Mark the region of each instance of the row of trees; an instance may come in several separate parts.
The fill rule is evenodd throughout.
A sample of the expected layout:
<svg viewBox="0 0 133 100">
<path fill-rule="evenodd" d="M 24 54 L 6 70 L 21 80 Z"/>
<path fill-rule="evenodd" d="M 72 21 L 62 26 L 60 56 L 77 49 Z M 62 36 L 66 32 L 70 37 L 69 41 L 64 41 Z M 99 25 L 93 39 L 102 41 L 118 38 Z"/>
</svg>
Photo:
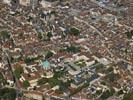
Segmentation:
<svg viewBox="0 0 133 100">
<path fill-rule="evenodd" d="M 19 79 L 20 78 L 22 73 L 24 72 L 23 67 L 17 67 L 14 71 L 14 73 L 15 77 Z"/>
<path fill-rule="evenodd" d="M 6 80 L 5 80 L 3 75 L 2 74 L 1 72 L 0 74 L 0 87 L 4 85 L 5 83 L 6 85 Z"/>
</svg>

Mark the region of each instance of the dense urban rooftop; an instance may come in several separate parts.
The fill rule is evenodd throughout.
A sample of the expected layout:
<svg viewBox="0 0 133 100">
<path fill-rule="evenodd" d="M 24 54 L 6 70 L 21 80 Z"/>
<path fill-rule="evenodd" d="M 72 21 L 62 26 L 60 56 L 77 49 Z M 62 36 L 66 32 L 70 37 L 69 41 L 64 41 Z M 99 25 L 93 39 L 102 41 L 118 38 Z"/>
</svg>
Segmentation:
<svg viewBox="0 0 133 100">
<path fill-rule="evenodd" d="M 133 98 L 133 11 L 133 0 L 0 0 L 0 100 L 132 100 Z"/>
</svg>

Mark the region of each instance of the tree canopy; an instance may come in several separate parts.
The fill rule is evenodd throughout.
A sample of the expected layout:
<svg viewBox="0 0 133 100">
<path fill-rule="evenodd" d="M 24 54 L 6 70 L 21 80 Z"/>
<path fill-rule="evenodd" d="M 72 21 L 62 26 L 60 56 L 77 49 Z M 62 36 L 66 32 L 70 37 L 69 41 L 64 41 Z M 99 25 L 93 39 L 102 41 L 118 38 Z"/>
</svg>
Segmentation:
<svg viewBox="0 0 133 100">
<path fill-rule="evenodd" d="M 133 36 L 133 30 L 129 31 L 124 33 L 126 34 L 128 38 L 132 38 Z"/>
<path fill-rule="evenodd" d="M 72 46 L 68 46 L 66 49 L 67 53 L 68 52 L 76 53 L 80 51 L 80 47 L 78 47 L 71 45 Z"/>
<path fill-rule="evenodd" d="M 42 85 L 48 82 L 48 79 L 46 78 L 42 78 L 38 80 L 38 85 Z"/>
<path fill-rule="evenodd" d="M 2 31 L 1 33 L 0 31 L 0 36 L 1 38 L 6 39 L 10 38 L 10 34 L 6 31 Z"/>
<path fill-rule="evenodd" d="M 0 89 L 0 100 L 15 100 L 16 98 L 16 90 L 12 88 L 2 88 L 4 89 Z"/>
<path fill-rule="evenodd" d="M 52 55 L 53 57 L 53 52 L 49 51 L 48 51 L 45 57 L 45 59 L 47 59 L 51 57 Z"/>
<path fill-rule="evenodd" d="M 23 68 L 21 67 L 19 67 L 15 69 L 14 72 L 15 77 L 19 79 L 20 78 L 22 73 L 23 73 Z"/>
<path fill-rule="evenodd" d="M 107 90 L 103 92 L 100 98 L 103 100 L 105 100 L 111 96 L 115 93 L 115 90 L 112 88 L 109 89 L 111 90 Z"/>
<path fill-rule="evenodd" d="M 124 95 L 123 100 L 133 100 L 133 90 L 132 92 L 128 92 L 130 93 Z"/>
<path fill-rule="evenodd" d="M 27 80 L 26 79 L 23 83 L 24 88 L 28 88 L 30 85 L 29 81 Z"/>
<path fill-rule="evenodd" d="M 48 32 L 47 35 L 48 39 L 49 39 L 53 36 L 52 33 L 53 32 Z"/>
<path fill-rule="evenodd" d="M 70 29 L 70 34 L 74 34 L 72 35 L 77 36 L 81 33 L 80 32 L 77 28 L 73 27 L 71 28 Z"/>
</svg>

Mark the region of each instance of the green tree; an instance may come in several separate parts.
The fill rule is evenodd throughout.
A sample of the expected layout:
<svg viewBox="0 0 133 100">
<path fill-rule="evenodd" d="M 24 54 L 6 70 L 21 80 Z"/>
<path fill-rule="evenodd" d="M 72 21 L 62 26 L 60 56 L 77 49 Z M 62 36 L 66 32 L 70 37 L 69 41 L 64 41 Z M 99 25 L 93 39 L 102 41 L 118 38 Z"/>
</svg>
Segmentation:
<svg viewBox="0 0 133 100">
<path fill-rule="evenodd" d="M 27 57 L 25 58 L 24 59 L 25 63 L 29 63 L 34 61 L 38 59 L 37 57 L 31 57 L 33 58 Z"/>
<path fill-rule="evenodd" d="M 51 57 L 52 55 L 53 57 L 53 52 L 49 51 L 48 51 L 45 57 L 45 59 L 47 59 Z"/>
<path fill-rule="evenodd" d="M 38 38 L 41 39 L 43 38 L 42 33 L 38 33 Z"/>
<path fill-rule="evenodd" d="M 70 97 L 79 92 L 84 88 L 88 87 L 90 84 L 88 81 L 87 83 L 85 83 L 81 86 L 79 86 L 76 90 L 72 92 L 69 96 Z"/>
<path fill-rule="evenodd" d="M 70 34 L 72 34 L 76 36 L 77 36 L 81 33 L 80 32 L 77 28 L 73 27 L 71 28 L 70 29 Z"/>
<path fill-rule="evenodd" d="M 108 78 L 110 82 L 114 82 L 116 80 L 117 74 L 114 74 L 114 72 L 112 72 L 108 74 L 107 77 Z"/>
<path fill-rule="evenodd" d="M 114 68 L 112 66 L 107 69 L 107 73 L 112 72 L 113 72 Z"/>
<path fill-rule="evenodd" d="M 61 81 L 54 77 L 53 77 L 49 79 L 48 82 L 51 87 L 53 87 L 57 85 L 61 86 L 59 85 L 61 85 Z"/>
<path fill-rule="evenodd" d="M 3 79 L 4 81 L 4 78 L 1 72 L 0 75 L 0 83 Z"/>
<path fill-rule="evenodd" d="M 46 78 L 42 78 L 38 80 L 38 85 L 42 85 L 48 82 L 48 79 Z"/>
<path fill-rule="evenodd" d="M 68 47 L 67 47 L 66 51 L 67 49 L 67 53 L 68 52 L 76 53 L 80 51 L 80 48 L 72 45 Z"/>
<path fill-rule="evenodd" d="M 124 93 L 122 89 L 118 91 L 117 94 L 120 95 Z"/>
<path fill-rule="evenodd" d="M 24 88 L 28 88 L 30 85 L 29 81 L 27 80 L 26 79 L 23 83 Z"/>
<path fill-rule="evenodd" d="M 115 90 L 112 88 L 109 89 L 111 90 L 107 90 L 103 92 L 100 98 L 103 100 L 105 100 L 111 96 L 115 93 Z"/>
<path fill-rule="evenodd" d="M 133 100 L 133 91 L 130 92 L 124 95 L 123 100 Z"/>
<path fill-rule="evenodd" d="M 104 65 L 100 63 L 96 63 L 94 66 L 95 66 L 96 70 L 97 71 L 104 68 Z"/>
<path fill-rule="evenodd" d="M 33 19 L 33 17 L 29 16 L 27 20 L 29 22 L 31 22 Z"/>
<path fill-rule="evenodd" d="M 3 39 L 9 39 L 10 38 L 10 34 L 6 31 L 2 31 L 1 33 L 0 31 L 0 37 Z"/>
<path fill-rule="evenodd" d="M 102 92 L 102 90 L 96 90 L 96 95 L 100 95 Z"/>
<path fill-rule="evenodd" d="M 23 68 L 21 67 L 19 67 L 15 69 L 14 72 L 15 77 L 19 79 L 20 78 L 22 73 L 23 73 Z"/>
<path fill-rule="evenodd" d="M 133 35 L 133 30 L 129 31 L 124 33 L 127 35 L 127 37 L 131 39 Z"/>
<path fill-rule="evenodd" d="M 49 39 L 53 36 L 52 33 L 53 32 L 48 32 L 47 35 L 48 39 Z"/>
<path fill-rule="evenodd" d="M 0 90 L 0 100 L 15 100 L 16 98 L 16 90 L 12 88 L 3 88 L 1 89 Z"/>
<path fill-rule="evenodd" d="M 106 82 L 104 81 L 101 82 L 102 85 L 106 85 Z"/>
<path fill-rule="evenodd" d="M 86 66 L 86 61 L 85 63 L 84 59 L 82 59 L 73 63 L 75 63 L 75 64 L 81 67 L 81 68 Z"/>
<path fill-rule="evenodd" d="M 6 81 L 3 76 L 1 72 L 0 74 L 0 85 L 6 84 Z"/>
</svg>

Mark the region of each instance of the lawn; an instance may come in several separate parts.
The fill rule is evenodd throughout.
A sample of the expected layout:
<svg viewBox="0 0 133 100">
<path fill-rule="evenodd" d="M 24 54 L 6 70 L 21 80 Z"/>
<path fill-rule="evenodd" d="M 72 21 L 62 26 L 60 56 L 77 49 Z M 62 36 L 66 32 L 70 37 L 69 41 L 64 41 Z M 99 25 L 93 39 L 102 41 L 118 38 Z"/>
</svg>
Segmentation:
<svg viewBox="0 0 133 100">
<path fill-rule="evenodd" d="M 73 63 L 76 64 L 77 66 L 84 67 L 86 66 L 86 63 L 84 59 L 81 59 Z"/>
</svg>

